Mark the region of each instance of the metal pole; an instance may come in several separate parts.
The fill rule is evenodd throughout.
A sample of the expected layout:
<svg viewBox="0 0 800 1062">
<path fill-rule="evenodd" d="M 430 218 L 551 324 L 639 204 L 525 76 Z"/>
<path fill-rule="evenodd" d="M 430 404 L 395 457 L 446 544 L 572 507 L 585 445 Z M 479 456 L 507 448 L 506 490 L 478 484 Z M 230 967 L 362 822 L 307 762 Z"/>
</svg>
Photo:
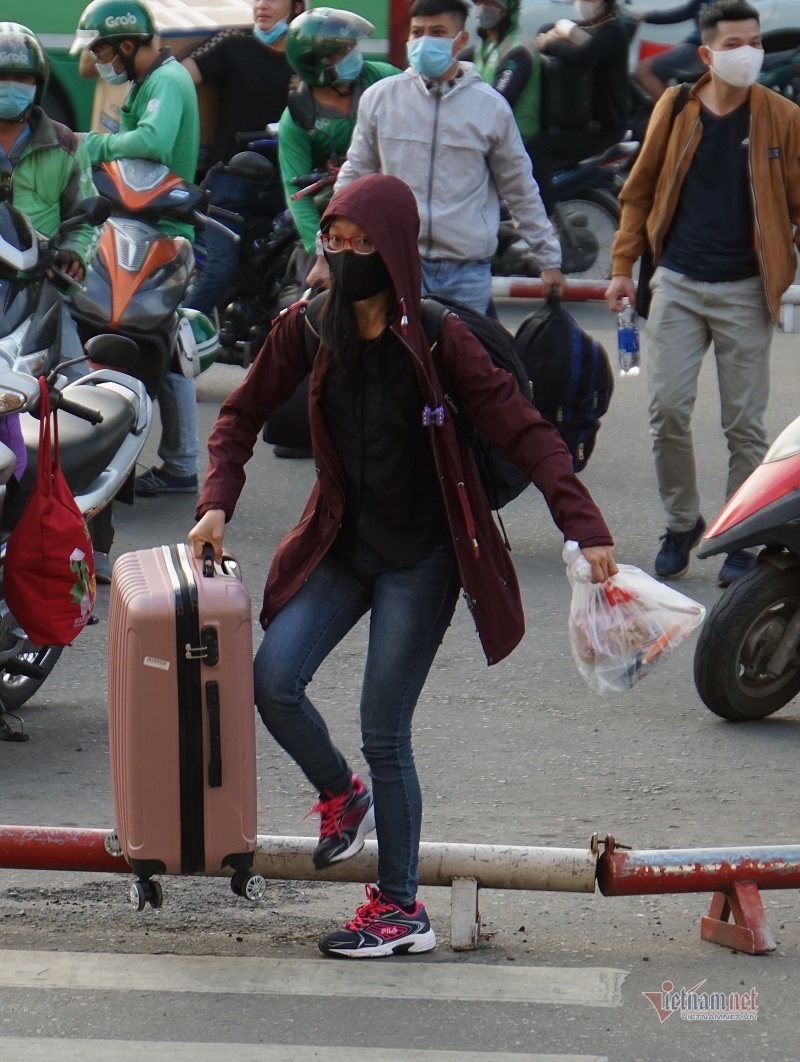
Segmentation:
<svg viewBox="0 0 800 1062">
<path fill-rule="evenodd" d="M 420 846 L 419 876 L 421 884 L 427 886 L 450 886 L 455 878 L 474 878 L 482 888 L 585 892 L 594 893 L 597 855 L 591 848 L 581 849 L 459 844 L 423 842 Z M 313 869 L 311 855 L 317 843 L 313 837 L 261 837 L 253 868 L 267 878 L 290 880 L 374 881 L 377 873 L 377 843 L 368 840 L 363 850 L 351 859 L 318 872 Z"/>
<path fill-rule="evenodd" d="M 473 878 L 484 888 L 520 889 L 579 892 L 595 892 L 596 849 L 541 848 L 514 846 L 455 844 L 423 842 L 420 847 L 420 883 L 427 886 L 450 886 L 455 878 Z M 132 873 L 125 860 L 112 854 L 105 845 L 112 832 L 107 830 L 27 826 L 0 826 L 0 868 L 101 873 Z M 317 843 L 313 837 L 259 836 L 253 869 L 267 878 L 285 880 L 374 881 L 377 873 L 377 845 L 373 840 L 354 858 L 321 871 L 314 870 L 311 855 Z M 210 876 L 229 875 L 230 870 L 209 871 Z"/>
<path fill-rule="evenodd" d="M 542 281 L 538 278 L 516 277 L 492 277 L 492 298 L 518 298 L 541 299 L 545 296 Z M 562 296 L 562 301 L 603 301 L 610 280 L 573 280 L 569 280 L 565 293 Z"/>
<path fill-rule="evenodd" d="M 729 847 L 706 849 L 621 851 L 607 841 L 607 846 L 598 859 L 597 880 L 603 896 L 612 896 L 725 891 L 740 883 L 747 882 L 755 883 L 759 889 L 779 889 L 800 888 L 800 846 L 760 846 L 748 848 Z"/>
</svg>

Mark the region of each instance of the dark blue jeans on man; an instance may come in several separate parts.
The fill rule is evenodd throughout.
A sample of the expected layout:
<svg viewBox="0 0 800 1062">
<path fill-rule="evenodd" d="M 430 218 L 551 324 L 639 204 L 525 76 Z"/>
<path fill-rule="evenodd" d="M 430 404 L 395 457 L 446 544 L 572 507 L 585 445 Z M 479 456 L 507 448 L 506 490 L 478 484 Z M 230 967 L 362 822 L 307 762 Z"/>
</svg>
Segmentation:
<svg viewBox="0 0 800 1062">
<path fill-rule="evenodd" d="M 240 245 L 214 226 L 204 228 L 205 262 L 202 273 L 193 280 L 183 304 L 210 315 L 233 280 L 238 265 Z M 211 205 L 240 214 L 245 220 L 240 224 L 221 218 L 223 224 L 241 235 L 248 220 L 258 216 L 273 218 L 284 208 L 283 192 L 278 179 L 264 186 L 240 179 L 231 174 L 218 173 L 211 176 L 208 183 Z"/>
<path fill-rule="evenodd" d="M 326 724 L 306 694 L 306 687 L 321 664 L 364 614 L 370 612 L 369 638 L 360 703 L 362 749 L 371 773 L 379 854 L 378 884 L 383 894 L 405 907 L 414 903 L 418 882 L 418 855 L 422 809 L 421 793 L 413 756 L 411 734 L 412 715 L 432 664 L 454 611 L 460 586 L 456 560 L 450 543 L 436 548 L 417 565 L 407 568 L 390 568 L 366 545 L 353 543 L 346 547 L 335 547 L 267 627 L 255 660 L 255 698 L 258 709 L 270 733 L 298 764 L 318 791 L 341 792 L 348 787 L 353 772 L 333 742 Z"/>
</svg>

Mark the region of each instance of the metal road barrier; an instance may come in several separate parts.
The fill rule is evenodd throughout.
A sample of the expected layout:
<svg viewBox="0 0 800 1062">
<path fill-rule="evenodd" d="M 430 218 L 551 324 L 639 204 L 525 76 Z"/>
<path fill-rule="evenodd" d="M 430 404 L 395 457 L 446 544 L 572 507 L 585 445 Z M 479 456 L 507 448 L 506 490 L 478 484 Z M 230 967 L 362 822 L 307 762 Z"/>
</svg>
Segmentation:
<svg viewBox="0 0 800 1062">
<path fill-rule="evenodd" d="M 759 889 L 800 889 L 800 846 L 767 846 L 672 850 L 621 850 L 609 835 L 597 865 L 597 882 L 603 896 L 646 895 L 697 892 L 714 892 L 709 915 L 701 920 L 701 935 L 703 939 L 752 954 L 760 954 L 775 950 L 776 943 L 769 927 Z"/>
<path fill-rule="evenodd" d="M 800 889 L 800 846 L 770 846 L 634 851 L 617 844 L 609 834 L 600 845 L 595 834 L 586 849 L 422 842 L 420 849 L 420 885 L 451 887 L 451 946 L 456 950 L 475 949 L 480 931 L 479 888 L 594 893 L 596 882 L 605 897 L 700 892 L 714 893 L 709 914 L 701 920 L 701 938 L 755 955 L 775 950 L 776 944 L 769 927 L 759 889 Z M 115 833 L 100 829 L 0 825 L 0 869 L 12 869 L 131 874 L 130 867 L 122 857 Z M 377 875 L 377 843 L 369 840 L 355 857 L 318 872 L 313 866 L 312 854 L 317 842 L 313 837 L 259 836 L 252 870 L 266 880 L 374 882 Z M 209 876 L 231 876 L 231 870 L 208 871 Z"/>
<path fill-rule="evenodd" d="M 544 297 L 543 284 L 539 278 L 517 277 L 492 277 L 492 299 L 516 298 L 540 299 Z M 582 302 L 587 301 L 604 301 L 609 280 L 572 280 L 568 279 L 568 284 L 562 297 L 562 301 Z M 800 283 L 789 287 L 782 297 L 780 325 L 784 332 L 792 334 L 795 330 L 795 306 L 800 304 Z"/>
<path fill-rule="evenodd" d="M 519 277 L 492 277 L 492 298 L 519 298 L 542 299 L 544 295 L 544 288 L 541 280 L 537 278 Z M 609 280 L 590 280 L 572 281 L 567 278 L 569 282 L 562 297 L 562 301 L 603 301 Z"/>
<path fill-rule="evenodd" d="M 423 842 L 420 846 L 419 882 L 425 886 L 451 886 L 451 946 L 456 950 L 475 949 L 480 931 L 478 888 L 494 888 L 594 893 L 598 850 L 595 837 L 589 847 L 582 849 L 437 843 Z M 0 869 L 61 870 L 96 873 L 132 873 L 120 854 L 116 835 L 107 830 L 28 826 L 0 826 Z M 361 852 L 351 859 L 317 872 L 311 859 L 317 838 L 260 836 L 252 870 L 270 880 L 348 881 L 360 883 L 377 880 L 377 842 L 368 840 Z M 231 870 L 208 871 L 210 876 L 231 876 Z"/>
</svg>

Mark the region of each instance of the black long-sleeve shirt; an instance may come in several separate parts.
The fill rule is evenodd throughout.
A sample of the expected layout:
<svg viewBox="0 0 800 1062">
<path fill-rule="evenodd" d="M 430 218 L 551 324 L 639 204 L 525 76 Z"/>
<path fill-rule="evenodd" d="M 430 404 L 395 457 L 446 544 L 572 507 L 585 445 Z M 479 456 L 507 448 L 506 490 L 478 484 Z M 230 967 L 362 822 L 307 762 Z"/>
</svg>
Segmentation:
<svg viewBox="0 0 800 1062">
<path fill-rule="evenodd" d="M 388 328 L 380 337 L 362 345 L 357 362 L 351 370 L 332 368 L 322 392 L 322 414 L 345 473 L 345 505 L 340 537 L 352 543 L 353 538 L 366 544 L 392 567 L 407 567 L 420 562 L 435 546 L 449 539 L 443 500 L 429 437 L 431 428 L 423 426 L 423 397 L 407 350 Z"/>
</svg>

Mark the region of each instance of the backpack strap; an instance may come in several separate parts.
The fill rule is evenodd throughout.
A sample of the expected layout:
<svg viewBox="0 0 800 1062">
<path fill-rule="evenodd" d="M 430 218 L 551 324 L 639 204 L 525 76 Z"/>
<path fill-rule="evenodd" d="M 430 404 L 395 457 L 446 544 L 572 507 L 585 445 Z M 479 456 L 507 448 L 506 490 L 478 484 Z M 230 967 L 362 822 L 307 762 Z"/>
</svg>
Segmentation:
<svg viewBox="0 0 800 1062">
<path fill-rule="evenodd" d="M 677 118 L 687 104 L 692 85 L 684 82 L 679 86 L 679 90 L 675 95 L 670 119 L 669 130 L 670 134 Z"/>
<path fill-rule="evenodd" d="M 308 86 L 305 82 L 301 82 L 297 89 L 291 91 L 288 96 L 287 105 L 292 120 L 302 129 L 309 132 L 314 129 L 317 116 L 317 107 L 316 102 L 312 96 Z"/>
<path fill-rule="evenodd" d="M 312 366 L 320 344 L 320 340 L 318 328 L 320 315 L 327 296 L 327 292 L 321 292 L 310 300 L 304 307 L 304 333 L 307 357 L 309 366 Z"/>
<path fill-rule="evenodd" d="M 444 399 L 456 417 L 459 413 L 459 408 L 452 394 L 452 388 L 448 387 L 446 374 L 439 347 L 439 338 L 445 319 L 453 312 L 435 298 L 429 297 L 422 297 L 420 305 L 420 320 L 423 327 L 433 360 L 436 373 L 442 387 Z"/>
</svg>

